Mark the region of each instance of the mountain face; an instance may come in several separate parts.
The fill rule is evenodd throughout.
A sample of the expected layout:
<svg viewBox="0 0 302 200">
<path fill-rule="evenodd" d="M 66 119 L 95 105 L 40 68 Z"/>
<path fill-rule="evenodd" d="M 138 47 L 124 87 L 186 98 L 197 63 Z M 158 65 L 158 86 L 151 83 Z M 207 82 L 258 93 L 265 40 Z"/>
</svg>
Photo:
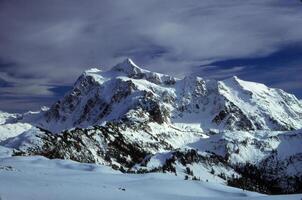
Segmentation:
<svg viewBox="0 0 302 200">
<path fill-rule="evenodd" d="M 0 145 L 13 151 L 13 155 L 42 155 L 49 158 L 59 158 L 108 165 L 123 172 L 136 173 L 159 172 L 167 172 L 182 176 L 186 179 L 200 179 L 204 181 L 215 182 L 267 193 L 289 193 L 302 191 L 302 131 L 302 103 L 295 96 L 278 89 L 269 88 L 262 84 L 244 81 L 234 77 L 221 81 L 209 80 L 194 76 L 188 76 L 182 79 L 175 78 L 171 76 L 145 70 L 137 66 L 130 59 L 126 60 L 107 71 L 92 69 L 85 71 L 76 81 L 72 90 L 66 93 L 64 97 L 55 103 L 48 109 L 44 109 L 37 113 L 29 112 L 22 115 L 0 114 L 0 130 L 5 130 L 7 136 L 0 138 Z M 18 131 L 8 131 L 9 127 L 17 127 Z"/>
<path fill-rule="evenodd" d="M 182 79 L 177 79 L 173 77 L 141 69 L 128 59 L 105 72 L 95 69 L 88 70 L 81 75 L 70 92 L 57 102 L 45 113 L 44 117 L 37 125 L 52 132 L 58 132 L 75 127 L 80 127 L 84 128 L 93 125 L 98 125 L 108 121 L 149 122 L 172 124 L 176 126 L 183 124 L 192 124 L 201 131 L 206 131 L 211 129 L 228 130 L 267 130 L 282 131 L 302 128 L 302 104 L 295 96 L 278 89 L 271 89 L 262 84 L 243 81 L 235 77 L 222 81 L 206 80 L 199 77 L 189 76 Z"/>
</svg>

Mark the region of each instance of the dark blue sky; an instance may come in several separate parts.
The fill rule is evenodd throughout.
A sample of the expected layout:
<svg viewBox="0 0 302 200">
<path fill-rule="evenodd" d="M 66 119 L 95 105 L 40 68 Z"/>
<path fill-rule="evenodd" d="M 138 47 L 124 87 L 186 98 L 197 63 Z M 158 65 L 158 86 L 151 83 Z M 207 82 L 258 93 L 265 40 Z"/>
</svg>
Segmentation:
<svg viewBox="0 0 302 200">
<path fill-rule="evenodd" d="M 276 52 L 264 57 L 248 58 L 231 59 L 227 60 L 216 61 L 210 64 L 210 65 L 218 67 L 214 68 L 207 69 L 201 72 L 201 74 L 206 74 L 206 76 L 221 79 L 229 77 L 231 74 L 239 76 L 241 79 L 263 83 L 271 87 L 281 88 L 290 93 L 295 94 L 298 98 L 302 99 L 302 80 L 301 76 L 302 72 L 302 45 L 294 44 L 283 48 Z M 230 70 L 230 73 L 225 73 L 221 74 L 217 72 L 217 68 Z M 232 71 L 232 69 L 242 66 L 243 68 L 237 71 Z M 209 66 L 205 65 L 200 68 L 206 67 Z"/>
<path fill-rule="evenodd" d="M 276 87 L 295 94 L 298 98 L 302 98 L 302 87 L 300 75 L 302 71 L 302 3 L 298 0 L 249 0 L 245 1 L 239 0 L 222 1 L 218 0 L 190 0 L 186 1 L 176 0 L 172 2 L 168 0 L 125 0 L 121 1 L 97 0 L 86 1 L 74 0 L 57 0 L 44 2 L 36 0 L 19 1 L 15 0 L 2 0 L 0 6 L 0 110 L 22 112 L 28 110 L 37 110 L 43 105 L 48 106 L 63 95 L 72 85 L 75 80 L 86 68 L 99 67 L 105 70 L 127 57 L 131 57 L 136 63 L 150 70 L 166 73 L 180 77 L 192 73 L 208 78 L 223 79 L 235 75 L 242 79 L 264 83 L 271 87 Z"/>
</svg>

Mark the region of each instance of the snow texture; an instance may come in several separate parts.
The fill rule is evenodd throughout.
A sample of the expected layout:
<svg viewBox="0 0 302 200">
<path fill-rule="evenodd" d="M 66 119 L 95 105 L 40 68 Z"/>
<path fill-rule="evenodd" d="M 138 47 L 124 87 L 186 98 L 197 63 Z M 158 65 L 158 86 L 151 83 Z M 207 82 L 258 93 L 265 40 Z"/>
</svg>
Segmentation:
<svg viewBox="0 0 302 200">
<path fill-rule="evenodd" d="M 34 157 L 14 157 L 2 158 L 0 161 L 0 196 L 2 200 L 11 200 L 30 199 L 35 200 L 46 199 L 80 199 L 142 199 L 163 199 L 167 200 L 172 199 L 212 199 L 219 200 L 228 199 L 226 200 L 235 199 L 241 200 L 250 199 L 276 200 L 283 199 L 296 200 L 301 198 L 301 195 L 269 196 L 212 183 L 207 183 L 196 181 L 185 181 L 175 176 L 155 173 L 140 175 L 122 174 L 107 167 L 90 164 L 83 164 L 71 161 L 59 160 L 49 160 L 43 157 L 36 156 Z"/>
</svg>

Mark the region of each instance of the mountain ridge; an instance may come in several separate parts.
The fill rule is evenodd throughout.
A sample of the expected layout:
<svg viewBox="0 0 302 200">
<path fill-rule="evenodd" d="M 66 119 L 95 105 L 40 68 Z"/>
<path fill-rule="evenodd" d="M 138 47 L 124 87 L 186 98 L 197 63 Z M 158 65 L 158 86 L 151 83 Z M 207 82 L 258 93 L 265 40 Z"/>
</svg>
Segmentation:
<svg viewBox="0 0 302 200">
<path fill-rule="evenodd" d="M 241 80 L 237 77 L 232 77 L 228 79 L 220 81 L 209 80 L 194 76 L 188 76 L 181 79 L 177 79 L 171 76 L 148 71 L 141 68 L 134 64 L 133 60 L 128 59 L 105 72 L 95 69 L 85 71 L 76 82 L 72 90 L 46 112 L 47 123 L 61 117 L 61 121 L 65 121 L 68 116 L 64 116 L 64 111 L 68 112 L 79 105 L 73 105 L 80 103 L 85 104 L 80 112 L 71 116 L 82 116 L 90 112 L 97 112 L 98 108 L 93 109 L 91 104 L 99 104 L 100 107 L 114 108 L 121 101 L 132 101 L 123 104 L 127 107 L 130 104 L 139 99 L 141 101 L 146 100 L 150 102 L 150 98 L 164 110 L 170 114 L 165 119 L 167 123 L 173 118 L 178 118 L 175 114 L 177 110 L 187 109 L 190 105 L 189 111 L 200 113 L 202 115 L 207 115 L 208 125 L 201 125 L 201 129 L 206 128 L 215 128 L 239 130 L 243 128 L 250 130 L 288 130 L 301 128 L 302 110 L 301 104 L 297 98 L 279 89 L 272 89 L 262 84 L 244 81 Z M 95 125 L 107 120 L 98 115 L 98 120 L 92 113 L 89 117 L 95 121 L 90 125 Z M 204 110 L 208 100 L 214 105 L 208 105 L 217 109 L 207 112 L 198 111 L 198 107 Z M 70 127 L 66 126 L 65 128 L 71 128 L 76 126 L 83 127 L 83 123 L 79 118 L 78 121 L 72 120 Z M 119 119 L 124 116 L 111 116 L 108 120 Z M 140 102 L 135 102 L 134 105 L 130 105 L 129 110 Z M 224 116 L 224 114 L 229 114 L 231 109 L 232 114 L 228 116 Z M 50 112 L 57 116 L 52 118 Z M 41 122 L 41 127 L 47 129 Z M 148 95 L 152 96 L 147 100 Z M 262 102 L 257 104 L 257 100 Z M 242 122 L 244 127 L 240 127 Z M 192 108 L 195 105 L 196 109 Z M 126 113 L 119 113 L 122 115 Z"/>
</svg>

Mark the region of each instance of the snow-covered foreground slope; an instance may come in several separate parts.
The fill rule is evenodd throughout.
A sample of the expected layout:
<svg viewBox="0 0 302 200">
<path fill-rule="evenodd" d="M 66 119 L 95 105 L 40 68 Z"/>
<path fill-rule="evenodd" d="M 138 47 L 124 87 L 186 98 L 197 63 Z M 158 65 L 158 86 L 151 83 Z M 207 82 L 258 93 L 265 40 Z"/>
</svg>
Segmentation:
<svg viewBox="0 0 302 200">
<path fill-rule="evenodd" d="M 188 199 L 204 199 L 227 200 L 234 199 L 238 200 L 249 199 L 261 199 L 268 200 L 287 199 L 298 200 L 302 197 L 301 195 L 269 196 L 234 188 L 221 185 L 196 181 L 186 181 L 174 175 L 154 173 L 146 174 L 123 174 L 104 166 L 100 166 L 92 164 L 86 164 L 63 160 L 49 160 L 43 157 L 38 156 L 34 157 L 16 157 L 2 158 L 0 161 L 0 198 L 3 200 L 16 200 L 29 199 L 34 200 L 71 199 L 75 200 L 92 199 L 121 199 L 125 200 L 140 199 L 150 200 L 159 199 L 172 200 L 179 199 L 183 200 Z"/>
<path fill-rule="evenodd" d="M 196 179 L 212 183 L 228 184 L 265 193 L 294 193 L 301 192 L 302 170 L 302 130 L 283 132 L 261 131 L 249 132 L 237 131 L 233 132 L 229 131 L 219 132 L 211 135 L 205 134 L 188 139 L 183 139 L 183 133 L 168 136 L 162 132 L 166 138 L 156 137 L 151 137 L 140 132 L 124 132 L 119 130 L 119 126 L 112 125 L 107 127 L 95 127 L 87 129 L 76 129 L 67 131 L 62 134 L 54 134 L 35 128 L 31 129 L 16 137 L 8 139 L 0 144 L 8 148 L 14 149 L 14 155 L 43 155 L 49 158 L 61 158 L 74 160 L 82 162 L 96 163 L 109 166 L 124 172 L 138 173 L 161 172 L 170 172 L 183 179 Z"/>
</svg>

